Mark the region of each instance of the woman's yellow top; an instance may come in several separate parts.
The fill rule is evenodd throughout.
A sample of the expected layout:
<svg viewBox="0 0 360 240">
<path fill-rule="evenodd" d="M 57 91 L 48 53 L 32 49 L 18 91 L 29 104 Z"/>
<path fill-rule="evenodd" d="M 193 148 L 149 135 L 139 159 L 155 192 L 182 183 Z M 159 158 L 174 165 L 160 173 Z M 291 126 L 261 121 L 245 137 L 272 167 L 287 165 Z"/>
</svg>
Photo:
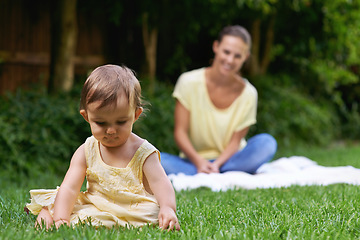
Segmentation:
<svg viewBox="0 0 360 240">
<path fill-rule="evenodd" d="M 257 99 L 257 92 L 254 86 L 250 84 L 248 80 L 244 79 L 245 83 L 245 87 L 243 91 L 227 109 L 219 109 L 214 106 L 209 96 L 206 85 L 205 76 L 205 68 L 198 69 L 183 73 L 179 78 L 174 89 L 173 96 L 190 112 L 189 133 L 189 137 L 194 147 L 199 154 L 206 159 L 216 159 L 224 150 L 228 144 L 234 132 L 239 131 L 256 123 Z M 246 146 L 246 140 L 242 139 L 239 146 L 239 150 Z M 183 153 L 179 153 L 181 157 L 185 157 Z"/>
</svg>

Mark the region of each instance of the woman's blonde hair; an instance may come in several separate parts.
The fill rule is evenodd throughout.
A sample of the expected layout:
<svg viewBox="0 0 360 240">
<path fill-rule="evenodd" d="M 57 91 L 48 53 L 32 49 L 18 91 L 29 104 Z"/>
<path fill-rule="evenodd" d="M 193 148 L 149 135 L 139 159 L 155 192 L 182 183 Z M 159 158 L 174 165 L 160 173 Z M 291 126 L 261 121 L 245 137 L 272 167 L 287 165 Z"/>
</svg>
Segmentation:
<svg viewBox="0 0 360 240">
<path fill-rule="evenodd" d="M 100 108 L 111 105 L 116 105 L 117 101 L 122 94 L 125 94 L 129 104 L 136 109 L 143 106 L 142 105 L 141 86 L 133 71 L 125 66 L 109 65 L 100 66 L 93 70 L 89 76 L 84 84 L 81 94 L 80 106 L 80 110 L 86 110 L 88 104 L 98 101 L 101 101 L 101 104 L 97 107 Z"/>
</svg>

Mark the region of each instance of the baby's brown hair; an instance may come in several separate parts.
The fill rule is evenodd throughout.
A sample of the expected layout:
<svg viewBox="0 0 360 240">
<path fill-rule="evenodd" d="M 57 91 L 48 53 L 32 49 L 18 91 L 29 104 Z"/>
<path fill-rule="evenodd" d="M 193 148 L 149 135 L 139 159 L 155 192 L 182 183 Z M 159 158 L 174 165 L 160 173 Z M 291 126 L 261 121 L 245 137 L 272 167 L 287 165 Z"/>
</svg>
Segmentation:
<svg viewBox="0 0 360 240">
<path fill-rule="evenodd" d="M 125 66 L 120 66 L 108 64 L 108 65 L 99 66 L 91 73 L 84 84 L 81 94 L 80 106 L 80 110 L 86 110 L 88 104 L 98 101 L 101 101 L 101 104 L 97 107 L 100 108 L 111 105 L 116 104 L 118 99 L 121 95 L 121 94 L 125 93 L 127 99 L 130 106 L 136 109 L 142 107 L 142 103 L 141 88 L 140 84 L 133 71 Z"/>
</svg>

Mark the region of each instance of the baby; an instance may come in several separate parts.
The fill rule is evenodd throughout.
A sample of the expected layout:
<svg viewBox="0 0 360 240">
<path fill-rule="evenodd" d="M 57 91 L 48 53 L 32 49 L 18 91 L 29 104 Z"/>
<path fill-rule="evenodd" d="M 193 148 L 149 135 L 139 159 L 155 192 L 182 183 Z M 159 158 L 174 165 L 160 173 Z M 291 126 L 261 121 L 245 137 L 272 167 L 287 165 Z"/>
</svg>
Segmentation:
<svg viewBox="0 0 360 240">
<path fill-rule="evenodd" d="M 69 168 L 61 185 L 58 189 L 50 190 L 31 190 L 31 203 L 26 206 L 32 213 L 38 216 L 35 224 L 40 226 L 44 223 L 47 229 L 54 224 L 58 227 L 63 224 L 72 225 L 81 222 L 89 222 L 93 225 L 110 227 L 114 225 L 129 226 L 142 226 L 146 224 L 158 224 L 161 229 L 179 230 L 180 226 L 176 214 L 176 203 L 174 190 L 160 163 L 159 151 L 152 145 L 132 132 L 133 125 L 143 111 L 141 96 L 141 85 L 130 68 L 113 65 L 105 65 L 97 68 L 90 74 L 83 87 L 81 95 L 80 113 L 90 126 L 92 134 L 74 153 Z M 87 181 L 87 188 L 86 192 L 79 192 L 86 175 Z"/>
</svg>

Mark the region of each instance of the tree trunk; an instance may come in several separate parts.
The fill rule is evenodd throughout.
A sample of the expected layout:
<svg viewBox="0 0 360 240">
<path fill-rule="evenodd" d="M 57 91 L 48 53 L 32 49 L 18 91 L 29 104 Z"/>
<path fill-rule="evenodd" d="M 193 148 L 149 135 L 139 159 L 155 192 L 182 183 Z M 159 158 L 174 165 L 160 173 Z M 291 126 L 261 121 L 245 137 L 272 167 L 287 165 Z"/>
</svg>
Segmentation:
<svg viewBox="0 0 360 240">
<path fill-rule="evenodd" d="M 271 61 L 271 50 L 273 46 L 274 38 L 274 25 L 276 16 L 275 14 L 270 17 L 270 19 L 266 29 L 266 33 L 264 41 L 264 45 L 261 49 L 262 44 L 261 37 L 261 20 L 257 19 L 252 23 L 251 30 L 252 41 L 253 43 L 252 47 L 252 51 L 250 59 L 250 68 L 249 75 L 254 76 L 262 75 L 266 74 L 268 67 Z"/>
<path fill-rule="evenodd" d="M 261 36 L 260 31 L 261 33 L 260 27 L 261 29 L 261 21 L 260 19 L 256 19 L 252 24 L 251 26 L 250 33 L 252 37 L 252 46 L 250 60 L 250 70 L 249 72 L 250 76 L 254 76 L 259 75 L 260 71 L 260 52 Z"/>
<path fill-rule="evenodd" d="M 144 13 L 142 17 L 142 22 L 143 42 L 145 50 L 146 60 L 146 67 L 147 75 L 149 78 L 150 82 L 149 87 L 150 92 L 153 92 L 155 84 L 156 68 L 157 46 L 158 32 L 158 28 L 154 27 L 150 29 L 148 21 L 148 13 Z"/>
<path fill-rule="evenodd" d="M 74 57 L 76 49 L 77 35 L 76 7 L 77 1 L 75 0 L 53 0 L 51 32 L 51 50 L 50 69 L 49 90 L 50 92 L 69 91 L 72 89 L 74 76 Z"/>
<path fill-rule="evenodd" d="M 271 50 L 273 46 L 274 38 L 274 28 L 275 18 L 275 14 L 270 17 L 269 25 L 268 23 L 266 34 L 264 50 L 261 62 L 259 74 L 266 74 L 267 70 L 271 60 Z"/>
</svg>

